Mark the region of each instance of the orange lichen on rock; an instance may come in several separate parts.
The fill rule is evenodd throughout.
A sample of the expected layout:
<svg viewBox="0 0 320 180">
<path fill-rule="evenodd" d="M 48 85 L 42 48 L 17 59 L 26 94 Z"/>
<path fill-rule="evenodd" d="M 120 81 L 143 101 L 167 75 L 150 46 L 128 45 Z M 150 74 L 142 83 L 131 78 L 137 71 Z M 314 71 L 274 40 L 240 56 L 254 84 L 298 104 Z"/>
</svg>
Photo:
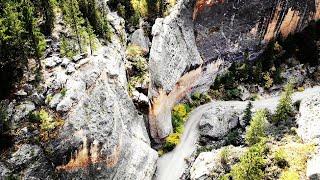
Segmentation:
<svg viewBox="0 0 320 180">
<path fill-rule="evenodd" d="M 72 159 L 65 165 L 59 166 L 58 165 L 57 170 L 64 170 L 68 171 L 81 168 L 85 168 L 88 167 L 91 161 L 89 155 L 89 151 L 87 146 L 88 146 L 87 142 L 87 138 L 83 138 L 83 144 L 79 150 L 80 151 L 76 151 L 74 158 L 70 158 Z"/>
<path fill-rule="evenodd" d="M 281 24 L 280 29 L 281 36 L 285 38 L 286 37 L 290 34 L 295 32 L 297 28 L 300 19 L 299 12 L 299 11 L 292 10 L 292 8 L 290 8 L 287 13 L 284 19 Z"/>
<path fill-rule="evenodd" d="M 210 7 L 214 5 L 219 3 L 223 3 L 225 1 L 223 0 L 197 0 L 194 8 L 193 15 L 193 20 L 195 20 L 198 13 L 204 10 L 205 7 Z"/>
<path fill-rule="evenodd" d="M 119 161 L 121 149 L 121 138 L 119 144 L 115 146 L 113 150 L 111 155 L 106 155 L 106 158 L 101 157 L 101 150 L 99 146 L 99 142 L 95 140 L 93 142 L 90 147 L 86 137 L 82 137 L 83 141 L 83 144 L 75 154 L 73 157 L 71 154 L 71 160 L 65 165 L 59 166 L 55 169 L 59 170 L 70 171 L 80 169 L 87 169 L 87 167 L 91 164 L 101 163 L 105 162 L 107 167 L 110 168 L 114 167 L 117 163 Z M 77 135 L 81 135 L 81 131 L 80 133 L 76 133 Z"/>
</svg>

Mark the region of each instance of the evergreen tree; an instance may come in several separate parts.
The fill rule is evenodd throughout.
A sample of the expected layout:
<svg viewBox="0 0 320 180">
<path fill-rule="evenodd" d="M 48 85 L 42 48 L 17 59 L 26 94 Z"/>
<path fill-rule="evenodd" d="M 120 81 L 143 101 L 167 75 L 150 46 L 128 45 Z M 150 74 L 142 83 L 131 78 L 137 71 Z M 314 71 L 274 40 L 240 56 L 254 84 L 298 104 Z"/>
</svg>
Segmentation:
<svg viewBox="0 0 320 180">
<path fill-rule="evenodd" d="M 293 105 L 291 95 L 292 97 L 293 91 L 293 83 L 289 82 L 285 87 L 283 92 L 280 98 L 278 106 L 277 106 L 275 115 L 273 116 L 273 120 L 275 123 L 279 123 L 281 121 L 285 121 L 292 115 L 293 111 Z"/>
<path fill-rule="evenodd" d="M 244 118 L 243 116 L 244 124 L 247 125 L 250 123 L 252 117 L 252 113 L 251 108 L 252 110 L 252 105 L 251 101 L 249 101 L 246 108 L 244 112 Z"/>
<path fill-rule="evenodd" d="M 95 36 L 94 31 L 87 18 L 86 25 L 87 23 L 87 28 L 86 30 L 88 34 L 88 40 L 90 49 L 90 53 L 92 56 L 95 45 Z"/>
<path fill-rule="evenodd" d="M 258 143 L 262 141 L 266 136 L 266 132 L 267 112 L 266 110 L 259 110 L 259 111 L 255 113 L 246 132 L 245 139 L 247 144 L 249 145 L 253 145 Z"/>
<path fill-rule="evenodd" d="M 79 6 L 77 0 L 65 0 L 63 4 L 64 15 L 64 19 L 71 27 L 74 30 L 77 41 L 80 51 L 80 52 L 84 51 L 82 49 L 81 41 L 82 42 L 81 32 L 82 30 L 82 26 L 84 22 L 82 15 L 79 9 Z"/>
<path fill-rule="evenodd" d="M 264 179 L 264 173 L 263 169 L 266 164 L 265 151 L 266 147 L 264 142 L 263 142 L 256 144 L 249 148 L 247 152 L 240 158 L 240 162 L 233 166 L 231 170 L 231 173 L 232 179 L 237 180 L 260 180 Z"/>
<path fill-rule="evenodd" d="M 24 1 L 22 5 L 22 13 L 24 28 L 26 32 L 27 38 L 31 39 L 30 40 L 31 45 L 29 48 L 34 50 L 33 54 L 37 57 L 40 58 L 42 55 L 43 51 L 44 51 L 46 46 L 45 39 L 43 35 L 40 31 L 39 27 L 37 25 L 37 19 L 35 14 L 34 11 L 35 10 L 32 4 L 29 0 L 24 0 Z M 38 65 L 40 65 L 40 61 L 38 61 Z"/>
</svg>

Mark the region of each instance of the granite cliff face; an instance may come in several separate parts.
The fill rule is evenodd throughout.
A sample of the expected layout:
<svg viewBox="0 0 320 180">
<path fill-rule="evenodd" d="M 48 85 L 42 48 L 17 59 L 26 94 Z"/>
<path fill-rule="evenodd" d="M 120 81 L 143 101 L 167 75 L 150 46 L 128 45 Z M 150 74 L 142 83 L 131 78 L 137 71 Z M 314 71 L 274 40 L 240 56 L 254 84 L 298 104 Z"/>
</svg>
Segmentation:
<svg viewBox="0 0 320 180">
<path fill-rule="evenodd" d="M 305 28 L 311 20 L 319 19 L 319 14 L 320 8 L 318 0 L 312 1 L 267 1 L 253 0 L 249 1 L 245 0 L 240 1 L 208 0 L 187 0 L 183 1 L 179 1 L 172 13 L 167 17 L 163 19 L 158 19 L 153 27 L 153 40 L 150 54 L 151 80 L 149 97 L 151 101 L 149 120 L 152 137 L 159 141 L 167 136 L 172 131 L 171 122 L 171 110 L 174 104 L 179 101 L 187 94 L 196 89 L 206 89 L 210 83 L 214 80 L 215 75 L 231 62 L 243 60 L 247 55 L 250 61 L 256 59 L 263 51 L 267 44 L 275 38 L 282 37 L 286 37 L 292 33 L 298 32 Z M 203 77 L 209 72 L 214 77 L 210 79 Z"/>
<path fill-rule="evenodd" d="M 139 115 L 127 93 L 127 84 L 124 64 L 125 62 L 125 48 L 121 41 L 119 36 L 124 35 L 124 21 L 118 17 L 114 12 L 109 17 L 116 32 L 111 44 L 101 49 L 97 56 L 89 58 L 87 63 L 83 65 L 65 81 L 66 94 L 57 105 L 56 111 L 66 111 L 65 125 L 61 130 L 61 134 L 57 141 L 52 143 L 50 147 L 61 162 L 71 149 L 76 149 L 71 158 L 58 166 L 59 176 L 67 179 L 76 177 L 80 178 L 107 179 L 151 179 L 155 166 L 155 162 L 157 158 L 157 153 L 150 146 L 150 141 L 145 126 L 143 118 Z"/>
<path fill-rule="evenodd" d="M 24 137 L 20 136 L 21 140 L 17 140 L 15 145 L 17 150 L 6 160 L 1 165 L 1 177 L 8 177 L 12 171 L 24 179 L 110 179 L 151 179 L 155 170 L 155 163 L 158 157 L 157 152 L 150 147 L 150 142 L 143 117 L 138 112 L 128 94 L 125 66 L 126 33 L 124 29 L 124 20 L 115 13 L 109 13 L 107 17 L 113 30 L 112 42 L 99 48 L 94 56 L 75 56 L 72 60 L 67 58 L 61 58 L 55 53 L 42 61 L 45 66 L 43 70 L 44 80 L 42 88 L 44 91 L 38 92 L 40 97 L 40 107 L 37 103 L 37 98 L 33 98 L 26 95 L 27 103 L 23 103 L 14 107 L 14 112 L 10 120 L 16 121 L 17 127 L 30 136 L 36 136 L 37 131 L 31 131 L 23 122 L 27 121 L 28 114 L 37 108 L 46 109 L 50 116 L 58 116 L 64 121 L 64 125 L 56 131 L 54 137 L 43 143 L 42 147 L 28 144 Z M 43 104 L 45 96 L 47 105 Z"/>
</svg>

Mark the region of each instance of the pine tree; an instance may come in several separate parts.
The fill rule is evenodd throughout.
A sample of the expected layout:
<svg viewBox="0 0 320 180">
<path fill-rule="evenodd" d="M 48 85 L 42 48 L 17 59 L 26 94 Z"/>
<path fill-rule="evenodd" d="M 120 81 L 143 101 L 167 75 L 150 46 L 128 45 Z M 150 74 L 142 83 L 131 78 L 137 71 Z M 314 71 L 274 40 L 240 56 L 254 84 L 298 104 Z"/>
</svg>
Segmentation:
<svg viewBox="0 0 320 180">
<path fill-rule="evenodd" d="M 247 125 L 250 123 L 252 117 L 252 113 L 251 108 L 252 110 L 252 105 L 251 101 L 249 101 L 246 108 L 244 112 L 244 118 L 243 116 L 244 124 Z"/>
<path fill-rule="evenodd" d="M 266 137 L 266 129 L 267 115 L 267 111 L 265 110 L 260 110 L 256 112 L 252 119 L 248 128 L 246 132 L 245 139 L 247 144 L 251 146 L 260 142 Z"/>
<path fill-rule="evenodd" d="M 94 31 L 87 18 L 86 23 L 87 21 L 86 25 L 87 23 L 87 28 L 86 30 L 88 34 L 88 38 L 90 50 L 90 53 L 92 56 L 95 45 L 95 36 Z"/>
<path fill-rule="evenodd" d="M 46 46 L 45 39 L 43 35 L 40 31 L 39 27 L 37 25 L 37 20 L 36 16 L 34 12 L 35 10 L 32 4 L 29 0 L 25 0 L 22 5 L 23 11 L 22 9 L 22 13 L 24 28 L 27 34 L 27 36 L 30 40 L 31 45 L 30 49 L 34 49 L 34 53 L 33 54 L 38 58 L 40 58 L 42 55 L 43 51 L 44 51 Z M 40 65 L 40 61 L 38 61 L 38 65 Z"/>
<path fill-rule="evenodd" d="M 81 53 L 82 51 L 82 43 L 81 45 L 82 39 L 81 34 L 82 26 L 84 22 L 82 15 L 79 9 L 79 6 L 77 0 L 65 0 L 63 5 L 64 13 L 64 18 L 67 23 L 68 24 L 69 24 L 74 31 L 76 36 L 80 51 Z"/>
<path fill-rule="evenodd" d="M 291 95 L 292 97 L 293 91 L 293 83 L 289 82 L 285 87 L 280 98 L 278 106 L 277 106 L 275 115 L 273 116 L 273 120 L 275 123 L 279 123 L 281 121 L 285 121 L 292 115 L 293 111 L 293 105 Z"/>
</svg>

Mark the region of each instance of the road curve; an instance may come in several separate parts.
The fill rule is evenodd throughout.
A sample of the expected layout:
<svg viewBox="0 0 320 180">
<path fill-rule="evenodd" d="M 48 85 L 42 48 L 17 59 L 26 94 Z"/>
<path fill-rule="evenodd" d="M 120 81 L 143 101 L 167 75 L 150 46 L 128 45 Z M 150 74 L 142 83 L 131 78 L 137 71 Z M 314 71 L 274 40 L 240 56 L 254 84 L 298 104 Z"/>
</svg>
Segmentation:
<svg viewBox="0 0 320 180">
<path fill-rule="evenodd" d="M 157 164 L 157 170 L 155 178 L 157 180 L 178 180 L 181 176 L 185 170 L 187 165 L 185 161 L 186 158 L 189 158 L 196 149 L 196 145 L 199 135 L 199 131 L 198 127 L 201 117 L 208 109 L 218 105 L 233 105 L 242 104 L 248 102 L 238 101 L 216 101 L 200 106 L 193 110 L 188 120 L 185 125 L 185 130 L 181 138 L 181 143 L 177 145 L 175 149 L 159 158 Z M 275 110 L 278 103 L 279 97 L 270 97 L 272 98 L 263 99 L 256 101 L 252 102 L 255 109 L 266 108 L 270 109 L 271 111 Z M 320 93 L 320 86 L 316 86 L 312 88 L 309 88 L 302 92 L 295 92 L 292 97 L 294 102 L 305 98 L 313 95 L 316 93 Z"/>
</svg>

